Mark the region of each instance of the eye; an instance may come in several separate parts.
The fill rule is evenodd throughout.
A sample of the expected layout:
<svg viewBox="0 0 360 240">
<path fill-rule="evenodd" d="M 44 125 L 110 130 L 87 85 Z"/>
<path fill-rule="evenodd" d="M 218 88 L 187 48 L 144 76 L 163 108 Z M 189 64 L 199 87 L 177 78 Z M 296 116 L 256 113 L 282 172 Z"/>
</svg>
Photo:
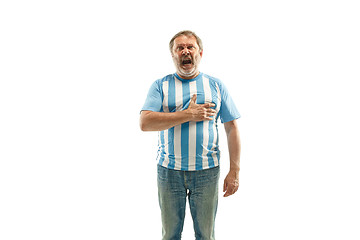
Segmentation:
<svg viewBox="0 0 360 240">
<path fill-rule="evenodd" d="M 177 49 L 177 50 L 181 50 L 180 51 L 184 49 L 182 46 L 178 46 Z"/>
</svg>

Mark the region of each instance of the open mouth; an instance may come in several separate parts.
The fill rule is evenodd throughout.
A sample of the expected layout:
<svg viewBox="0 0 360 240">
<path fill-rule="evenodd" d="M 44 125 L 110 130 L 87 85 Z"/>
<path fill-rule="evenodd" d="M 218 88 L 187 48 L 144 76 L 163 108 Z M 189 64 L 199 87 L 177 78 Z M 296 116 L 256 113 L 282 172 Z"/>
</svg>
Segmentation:
<svg viewBox="0 0 360 240">
<path fill-rule="evenodd" d="M 182 62 L 183 65 L 192 64 L 192 60 L 190 59 L 183 59 Z"/>
</svg>

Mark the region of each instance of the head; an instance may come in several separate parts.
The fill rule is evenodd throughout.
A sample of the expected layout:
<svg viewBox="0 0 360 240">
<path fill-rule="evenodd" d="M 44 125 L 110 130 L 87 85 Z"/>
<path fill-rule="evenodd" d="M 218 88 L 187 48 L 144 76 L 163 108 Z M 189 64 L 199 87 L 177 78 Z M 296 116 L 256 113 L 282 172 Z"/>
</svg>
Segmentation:
<svg viewBox="0 0 360 240">
<path fill-rule="evenodd" d="M 201 58 L 202 58 L 203 48 L 201 39 L 193 32 L 189 31 L 181 31 L 174 36 L 170 41 L 169 46 L 171 53 L 178 75 L 182 78 L 186 79 L 190 79 L 196 77 L 199 73 L 198 69 Z"/>
</svg>

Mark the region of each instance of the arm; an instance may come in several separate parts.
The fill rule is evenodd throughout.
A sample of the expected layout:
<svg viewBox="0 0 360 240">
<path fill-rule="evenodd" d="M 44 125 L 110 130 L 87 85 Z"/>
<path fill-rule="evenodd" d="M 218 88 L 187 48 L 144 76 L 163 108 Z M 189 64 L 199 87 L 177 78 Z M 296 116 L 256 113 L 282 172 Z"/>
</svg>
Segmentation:
<svg viewBox="0 0 360 240">
<path fill-rule="evenodd" d="M 196 95 L 193 95 L 188 108 L 184 110 L 176 112 L 169 113 L 148 111 L 142 111 L 140 117 L 140 127 L 142 131 L 160 131 L 165 130 L 177 125 L 190 121 L 200 121 L 211 120 L 216 115 L 216 111 L 210 107 L 216 106 L 212 103 L 200 104 L 196 104 Z"/>
<path fill-rule="evenodd" d="M 140 117 L 140 127 L 142 131 L 161 131 L 183 123 L 189 121 L 189 116 L 186 112 L 185 110 L 183 111 L 176 112 L 170 113 L 159 112 L 147 111 L 142 111 Z"/>
<path fill-rule="evenodd" d="M 236 120 L 235 120 L 228 122 L 224 123 L 225 130 L 227 137 L 229 153 L 230 161 L 230 168 L 229 172 L 224 181 L 223 192 L 225 192 L 224 197 L 225 197 L 229 196 L 233 194 L 238 190 L 239 184 L 240 161 L 240 155 L 241 149 L 240 136 L 237 125 Z"/>
</svg>

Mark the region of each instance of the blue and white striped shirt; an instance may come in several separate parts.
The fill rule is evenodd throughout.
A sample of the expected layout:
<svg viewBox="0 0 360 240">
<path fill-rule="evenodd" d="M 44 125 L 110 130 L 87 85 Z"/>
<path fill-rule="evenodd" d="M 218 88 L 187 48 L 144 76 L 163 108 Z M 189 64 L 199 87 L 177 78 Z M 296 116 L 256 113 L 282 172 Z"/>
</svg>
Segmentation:
<svg viewBox="0 0 360 240">
<path fill-rule="evenodd" d="M 213 121 L 187 122 L 159 132 L 158 153 L 157 159 L 159 165 L 170 169 L 190 171 L 201 170 L 219 166 L 220 152 L 218 144 L 218 129 L 217 124 L 219 116 L 222 123 L 238 119 L 240 115 L 233 102 L 226 88 L 220 80 L 204 74 L 200 73 L 195 79 L 182 79 L 176 74 L 171 74 L 154 82 L 149 91 L 144 105 L 142 110 L 148 110 L 156 112 L 173 112 L 183 110 L 187 108 L 193 95 L 197 95 L 196 104 L 214 103 L 217 114 Z"/>
</svg>

